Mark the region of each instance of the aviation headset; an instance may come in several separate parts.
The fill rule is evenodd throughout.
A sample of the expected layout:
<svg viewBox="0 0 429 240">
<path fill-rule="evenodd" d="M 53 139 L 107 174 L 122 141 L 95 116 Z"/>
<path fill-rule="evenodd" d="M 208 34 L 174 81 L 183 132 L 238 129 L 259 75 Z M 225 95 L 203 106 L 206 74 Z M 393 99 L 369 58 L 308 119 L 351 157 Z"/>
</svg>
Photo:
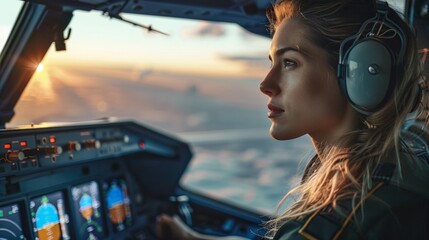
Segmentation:
<svg viewBox="0 0 429 240">
<path fill-rule="evenodd" d="M 394 22 L 388 16 L 390 11 L 393 11 L 386 2 L 377 2 L 377 12 L 376 16 L 364 22 L 357 34 L 347 38 L 341 43 L 339 53 L 339 60 L 337 76 L 341 90 L 347 99 L 356 110 L 365 115 L 369 115 L 380 109 L 386 102 L 396 82 L 400 80 L 402 73 L 401 69 L 406 45 L 406 37 L 404 31 Z M 393 51 L 386 41 L 398 38 L 401 45 L 399 51 Z"/>
</svg>

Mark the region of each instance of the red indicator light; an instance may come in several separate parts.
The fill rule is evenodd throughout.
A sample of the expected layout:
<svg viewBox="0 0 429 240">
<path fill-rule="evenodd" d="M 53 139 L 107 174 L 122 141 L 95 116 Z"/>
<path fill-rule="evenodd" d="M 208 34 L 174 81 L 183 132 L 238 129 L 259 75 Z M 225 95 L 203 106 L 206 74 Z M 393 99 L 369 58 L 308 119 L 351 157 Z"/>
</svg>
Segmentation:
<svg viewBox="0 0 429 240">
<path fill-rule="evenodd" d="M 49 140 L 50 143 L 55 143 L 56 142 L 56 138 L 54 137 L 50 137 Z"/>
<path fill-rule="evenodd" d="M 21 141 L 20 144 L 21 147 L 26 147 L 27 146 L 27 142 L 25 141 Z"/>
<path fill-rule="evenodd" d="M 145 148 L 145 142 L 144 141 L 140 141 L 138 144 L 140 148 Z"/>
<path fill-rule="evenodd" d="M 4 146 L 5 149 L 11 149 L 11 144 L 7 143 L 5 143 Z"/>
</svg>

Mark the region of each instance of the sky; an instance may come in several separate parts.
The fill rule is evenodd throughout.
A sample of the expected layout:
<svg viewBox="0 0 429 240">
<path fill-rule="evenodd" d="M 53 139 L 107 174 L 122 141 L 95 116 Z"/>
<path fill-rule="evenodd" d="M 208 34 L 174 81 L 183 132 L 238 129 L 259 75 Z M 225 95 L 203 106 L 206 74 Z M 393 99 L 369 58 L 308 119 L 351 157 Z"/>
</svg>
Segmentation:
<svg viewBox="0 0 429 240">
<path fill-rule="evenodd" d="M 269 45 L 269 39 L 248 33 L 239 26 L 232 24 L 217 24 L 201 21 L 125 14 L 123 17 L 145 25 L 151 25 L 155 28 L 170 34 L 169 36 L 153 33 L 148 33 L 144 30 L 122 22 L 102 16 L 100 12 L 75 11 L 70 27 L 72 31 L 71 37 L 67 44 L 68 51 L 62 52 L 56 52 L 51 48 L 43 63 L 47 65 L 57 62 L 72 64 L 82 63 L 109 66 L 123 66 L 186 72 L 192 72 L 201 74 L 216 75 L 247 74 L 245 61 L 237 61 L 237 56 L 241 59 L 249 58 L 251 62 L 257 59 L 264 60 L 268 66 L 267 58 Z M 16 18 L 21 1 L 8 1 L 7 7 L 0 10 L 0 47 L 2 46 L 11 27 L 12 20 Z"/>
<path fill-rule="evenodd" d="M 210 97 L 247 107 L 256 105 L 265 109 L 265 99 L 257 88 L 269 69 L 268 51 L 270 44 L 270 39 L 250 33 L 235 24 L 210 23 L 204 21 L 125 14 L 124 18 L 135 21 L 144 25 L 149 25 L 171 35 L 167 36 L 154 33 L 149 33 L 143 29 L 103 16 L 100 12 L 75 11 L 73 18 L 68 27 L 72 29 L 70 38 L 66 43 L 67 51 L 56 52 L 52 45 L 42 62 L 43 70 L 35 73 L 15 109 L 16 114 L 12 122 L 27 124 L 40 119 L 54 121 L 66 119 L 48 111 L 38 116 L 30 113 L 35 103 L 34 94 L 43 92 L 40 104 L 64 104 L 60 94 L 66 86 L 89 88 L 88 81 L 97 82 L 99 77 L 121 79 L 125 82 L 139 81 L 149 85 L 181 91 L 186 91 L 190 88 L 197 87 L 201 94 Z M 8 1 L 6 8 L 0 7 L 0 47 L 2 47 L 23 2 L 19 1 Z M 109 112 L 111 100 L 107 94 L 96 97 L 91 94 L 91 99 L 98 107 L 95 111 L 98 115 L 92 117 L 118 116 L 118 112 Z M 121 115 L 134 116 L 131 113 Z M 82 118 L 70 119 L 73 120 L 82 120 Z M 105 87 L 100 83 L 97 87 Z M 80 91 L 71 88 L 70 91 Z M 48 120 L 44 116 L 51 116 Z"/>
<path fill-rule="evenodd" d="M 236 71 L 239 66 L 228 60 L 229 56 L 242 55 L 249 57 L 268 55 L 264 52 L 269 46 L 269 39 L 248 34 L 239 27 L 231 24 L 215 24 L 199 21 L 131 15 L 124 16 L 137 22 L 148 25 L 152 24 L 155 28 L 170 34 L 169 36 L 146 32 L 142 29 L 111 19 L 102 16 L 97 12 L 77 12 L 70 26 L 74 34 L 68 44 L 70 51 L 65 54 L 56 54 L 55 58 L 79 58 L 91 61 L 107 61 L 121 65 L 136 66 L 159 69 L 167 69 L 173 71 L 184 71 L 188 72 L 197 71 L 215 74 L 220 72 L 229 73 Z M 246 40 L 251 45 L 243 45 Z"/>
</svg>

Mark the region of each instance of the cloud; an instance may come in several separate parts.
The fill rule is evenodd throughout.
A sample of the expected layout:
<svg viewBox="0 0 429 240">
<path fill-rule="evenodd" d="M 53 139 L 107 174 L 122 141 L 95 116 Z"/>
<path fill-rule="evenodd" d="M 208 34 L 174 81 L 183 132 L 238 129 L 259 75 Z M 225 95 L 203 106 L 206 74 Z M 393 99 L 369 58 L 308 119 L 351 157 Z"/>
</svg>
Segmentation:
<svg viewBox="0 0 429 240">
<path fill-rule="evenodd" d="M 196 28 L 186 28 L 184 32 L 186 36 L 196 37 L 197 36 L 219 37 L 224 36 L 226 33 L 225 27 L 221 24 L 216 23 L 204 22 L 200 22 Z"/>
<path fill-rule="evenodd" d="M 252 55 L 220 55 L 219 57 L 221 60 L 228 61 L 239 64 L 242 66 L 242 71 L 240 72 L 244 75 L 248 76 L 252 76 L 256 78 L 263 78 L 268 72 L 270 68 L 270 63 L 264 52 L 264 54 L 260 53 L 256 53 Z"/>
<path fill-rule="evenodd" d="M 264 72 L 268 70 L 270 66 L 268 59 L 269 58 L 262 54 L 256 54 L 252 55 L 220 55 L 219 58 L 226 61 L 237 62 L 241 64 L 245 67 L 245 71 L 251 71 L 253 72 L 258 71 L 262 71 Z"/>
<path fill-rule="evenodd" d="M 146 69 L 142 70 L 139 74 L 138 79 L 141 80 L 142 80 L 147 77 L 151 75 L 154 71 L 151 69 Z"/>
<path fill-rule="evenodd" d="M 258 54 L 258 55 L 249 56 L 245 55 L 234 55 L 236 56 L 228 55 L 222 55 L 219 57 L 223 60 L 236 61 L 250 63 L 254 63 L 266 62 L 269 60 L 265 57 L 259 56 L 262 54 Z"/>
</svg>

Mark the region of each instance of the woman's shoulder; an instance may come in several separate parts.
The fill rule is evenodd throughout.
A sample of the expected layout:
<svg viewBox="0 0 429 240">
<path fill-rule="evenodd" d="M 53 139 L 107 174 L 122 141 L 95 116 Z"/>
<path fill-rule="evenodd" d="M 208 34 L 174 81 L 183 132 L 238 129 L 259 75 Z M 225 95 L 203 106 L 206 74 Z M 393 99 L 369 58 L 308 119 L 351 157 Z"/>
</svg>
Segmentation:
<svg viewBox="0 0 429 240">
<path fill-rule="evenodd" d="M 402 166 L 399 167 L 388 161 L 381 163 L 373 173 L 373 186 L 368 193 L 362 197 L 358 196 L 338 201 L 335 208 L 321 210 L 300 220 L 286 222 L 279 230 L 275 236 L 274 240 L 295 239 L 412 239 L 424 236 L 429 237 L 429 230 L 427 226 L 429 222 L 429 165 L 427 151 L 418 154 L 406 152 L 400 153 Z"/>
<path fill-rule="evenodd" d="M 380 181 L 371 191 L 368 195 L 362 198 L 357 197 L 352 199 L 347 199 L 339 201 L 336 207 L 331 209 L 325 209 L 314 213 L 301 220 L 290 221 L 285 223 L 279 230 L 274 238 L 275 240 L 294 239 L 400 239 L 411 239 L 420 238 L 429 236 L 429 229 L 426 228 L 429 221 L 429 200 L 425 197 L 419 194 L 382 181 Z"/>
<path fill-rule="evenodd" d="M 401 134 L 401 141 L 402 147 L 399 153 L 392 153 L 392 159 L 396 159 L 394 155 L 399 155 L 399 161 L 394 161 L 394 171 L 391 177 L 387 179 L 389 184 L 394 185 L 398 187 L 429 198 L 429 134 L 424 124 L 422 123 L 415 122 L 407 126 L 406 124 Z M 374 174 L 373 178 L 377 178 L 377 174 Z"/>
<path fill-rule="evenodd" d="M 413 193 L 418 195 L 422 195 L 422 197 L 429 198 L 429 155 L 427 150 L 421 151 L 417 153 L 400 152 L 400 161 L 394 167 L 394 171 L 391 177 L 384 180 L 388 184 L 396 187 Z M 382 180 L 376 173 L 372 178 L 378 180 Z"/>
</svg>

